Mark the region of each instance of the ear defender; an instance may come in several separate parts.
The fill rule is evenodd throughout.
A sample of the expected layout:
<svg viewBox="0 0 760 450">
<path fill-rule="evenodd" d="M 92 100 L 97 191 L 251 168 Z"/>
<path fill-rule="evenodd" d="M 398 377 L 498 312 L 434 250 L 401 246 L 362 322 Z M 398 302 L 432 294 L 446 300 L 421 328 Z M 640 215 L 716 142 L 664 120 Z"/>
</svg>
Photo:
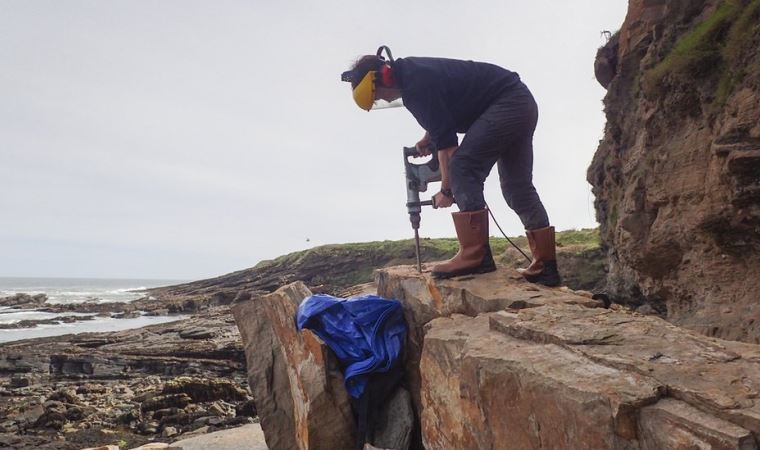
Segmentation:
<svg viewBox="0 0 760 450">
<path fill-rule="evenodd" d="M 377 69 L 380 75 L 377 80 L 384 87 L 395 87 L 395 81 L 393 75 L 393 68 L 394 60 L 390 49 L 387 46 L 383 45 L 377 49 L 376 55 L 381 65 Z M 386 54 L 387 58 L 383 56 L 383 52 Z"/>
<path fill-rule="evenodd" d="M 383 87 L 395 87 L 395 80 L 393 74 L 393 69 L 387 65 L 383 65 L 380 69 L 380 76 L 378 80 Z"/>
</svg>

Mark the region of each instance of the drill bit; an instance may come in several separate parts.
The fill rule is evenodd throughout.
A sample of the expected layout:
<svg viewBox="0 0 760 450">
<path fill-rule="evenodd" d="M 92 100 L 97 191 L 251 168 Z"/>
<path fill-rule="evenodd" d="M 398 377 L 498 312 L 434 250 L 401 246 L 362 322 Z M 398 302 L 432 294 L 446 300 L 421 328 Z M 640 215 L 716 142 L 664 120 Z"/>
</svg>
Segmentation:
<svg viewBox="0 0 760 450">
<path fill-rule="evenodd" d="M 417 228 L 414 229 L 415 237 L 415 249 L 416 253 L 417 269 L 420 274 L 422 272 L 421 261 L 420 250 L 420 246 L 419 233 Z"/>
</svg>

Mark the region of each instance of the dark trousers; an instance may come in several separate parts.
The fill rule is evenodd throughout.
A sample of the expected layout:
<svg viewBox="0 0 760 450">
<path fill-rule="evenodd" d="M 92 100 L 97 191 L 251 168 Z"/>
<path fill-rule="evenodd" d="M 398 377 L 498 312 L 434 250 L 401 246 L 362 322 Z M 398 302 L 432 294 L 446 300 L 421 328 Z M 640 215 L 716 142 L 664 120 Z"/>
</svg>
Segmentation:
<svg viewBox="0 0 760 450">
<path fill-rule="evenodd" d="M 483 193 L 484 183 L 494 164 L 498 163 L 498 169 L 502 192 L 508 206 L 516 212 L 526 229 L 531 230 L 549 226 L 549 220 L 545 209 L 532 182 L 533 150 L 532 140 L 537 121 L 538 111 L 537 106 L 528 88 L 521 84 L 498 99 L 472 124 L 450 162 L 449 171 L 451 188 L 460 211 L 472 211 L 484 209 L 486 205 Z"/>
</svg>

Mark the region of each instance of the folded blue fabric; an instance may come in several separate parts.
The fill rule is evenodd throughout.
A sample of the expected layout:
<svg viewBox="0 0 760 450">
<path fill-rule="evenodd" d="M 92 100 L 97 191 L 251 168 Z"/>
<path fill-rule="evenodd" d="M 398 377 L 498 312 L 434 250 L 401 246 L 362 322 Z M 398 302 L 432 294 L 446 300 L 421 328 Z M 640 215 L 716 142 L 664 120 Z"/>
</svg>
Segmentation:
<svg viewBox="0 0 760 450">
<path fill-rule="evenodd" d="M 387 372 L 393 367 L 401 356 L 407 332 L 401 302 L 372 295 L 344 299 L 324 294 L 317 294 L 306 298 L 300 305 L 296 319 L 296 326 L 299 331 L 305 328 L 311 330 L 325 342 L 337 356 L 343 365 L 345 385 L 350 395 L 357 399 L 363 394 L 369 374 Z"/>
</svg>

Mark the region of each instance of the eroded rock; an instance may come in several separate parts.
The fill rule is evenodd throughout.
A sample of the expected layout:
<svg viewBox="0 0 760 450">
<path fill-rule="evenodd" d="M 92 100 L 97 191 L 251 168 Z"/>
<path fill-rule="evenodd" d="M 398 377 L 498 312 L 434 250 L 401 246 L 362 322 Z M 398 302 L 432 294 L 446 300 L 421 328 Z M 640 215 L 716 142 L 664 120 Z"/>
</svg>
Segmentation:
<svg viewBox="0 0 760 450">
<path fill-rule="evenodd" d="M 707 414 L 683 402 L 669 399 L 663 399 L 656 404 L 642 409 L 639 424 L 639 433 L 642 449 L 691 448 L 728 449 L 756 449 L 755 440 L 749 431 L 734 424 Z"/>
<path fill-rule="evenodd" d="M 178 377 L 168 381 L 164 386 L 163 394 L 174 394 L 183 393 L 192 398 L 194 402 L 207 402 L 222 399 L 228 400 L 243 401 L 249 398 L 246 392 L 230 381 L 219 379 L 196 378 L 190 377 Z"/>
<path fill-rule="evenodd" d="M 283 287 L 271 294 L 253 297 L 235 304 L 232 308 L 243 341 L 248 367 L 248 375 L 268 447 L 272 450 L 315 449 L 336 449 L 351 448 L 354 444 L 354 423 L 348 395 L 343 385 L 343 378 L 334 356 L 320 339 L 308 330 L 298 333 L 295 327 L 295 315 L 300 301 L 312 294 L 303 283 L 297 282 Z"/>
<path fill-rule="evenodd" d="M 0 347 L 0 446 L 26 450 L 79 449 L 100 442 L 126 441 L 130 448 L 157 438 L 166 427 L 176 428 L 178 438 L 199 429 L 211 431 L 247 423 L 252 420 L 250 407 L 244 408 L 251 398 L 246 388 L 242 348 L 234 321 L 228 310 L 216 309 L 182 321 L 117 332 L 79 334 L 4 343 Z M 186 329 L 212 328 L 215 337 L 207 339 L 186 339 L 180 336 Z M 3 433 L 22 433 L 20 440 L 8 440 Z M 237 417 L 237 408 L 249 414 Z M 193 374 L 179 377 L 175 374 Z"/>
<path fill-rule="evenodd" d="M 43 305 L 48 299 L 46 294 L 38 294 L 32 295 L 24 293 L 18 293 L 11 296 L 0 298 L 0 306 L 11 307 L 33 307 Z"/>
<path fill-rule="evenodd" d="M 630 0 L 628 13 L 620 32 L 599 52 L 596 66 L 603 72 L 600 80 L 608 89 L 604 102 L 607 121 L 605 133 L 586 175 L 595 196 L 596 215 L 607 254 L 609 272 L 607 289 L 616 300 L 634 307 L 644 304 L 673 323 L 715 337 L 760 344 L 760 311 L 756 297 L 760 284 L 760 84 L 760 28 L 746 24 L 758 22 L 757 5 L 749 2 Z"/>
</svg>

